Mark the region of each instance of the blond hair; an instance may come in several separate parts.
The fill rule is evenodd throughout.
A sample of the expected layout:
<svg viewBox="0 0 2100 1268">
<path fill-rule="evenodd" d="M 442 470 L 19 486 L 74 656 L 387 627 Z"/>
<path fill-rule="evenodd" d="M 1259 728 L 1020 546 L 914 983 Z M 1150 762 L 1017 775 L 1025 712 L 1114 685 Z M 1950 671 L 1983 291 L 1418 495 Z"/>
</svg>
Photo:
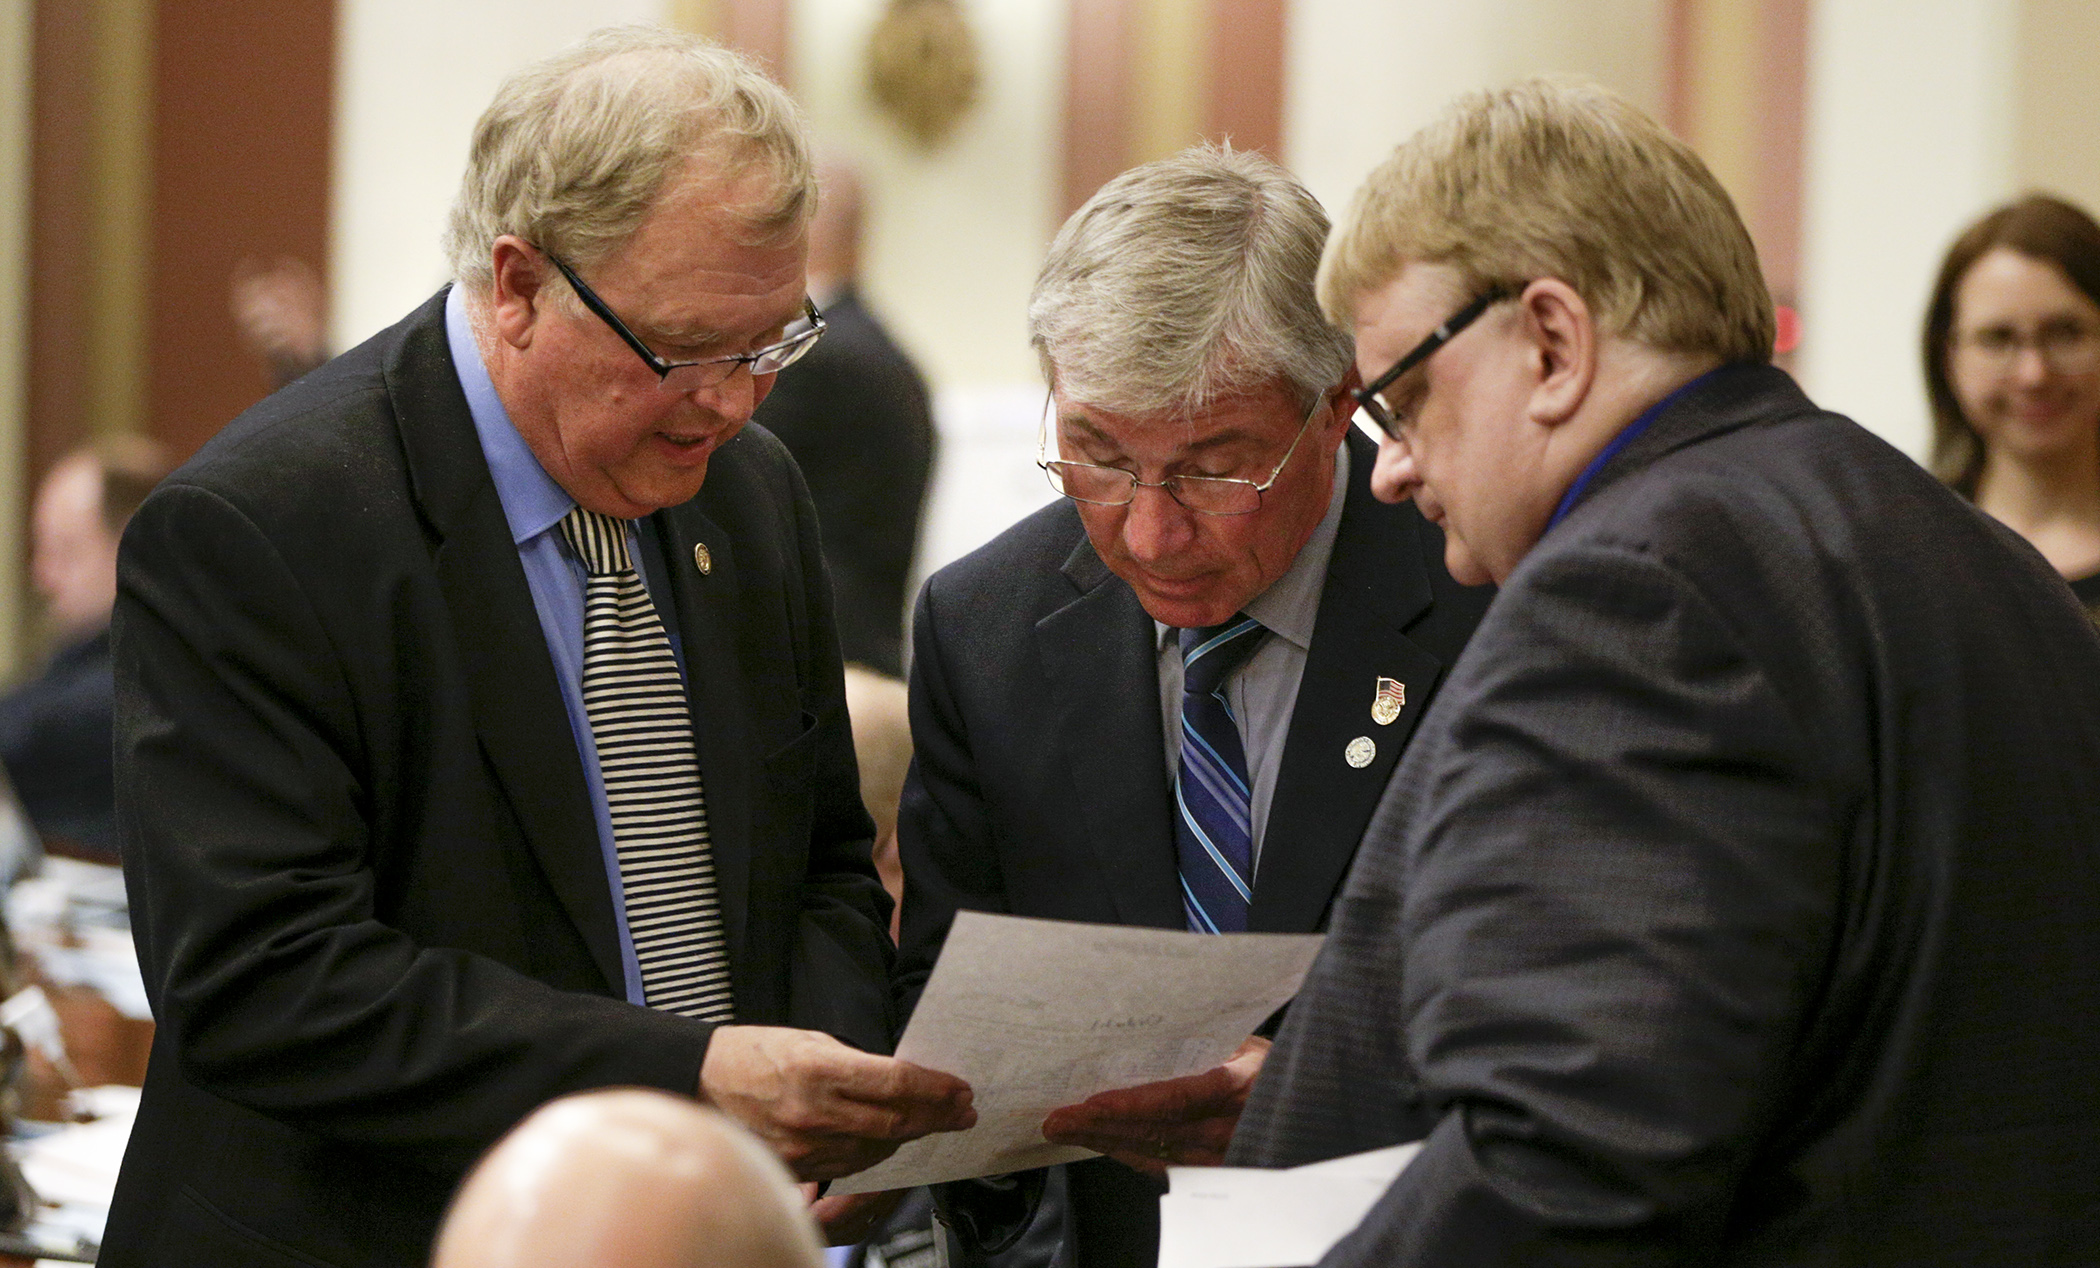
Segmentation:
<svg viewBox="0 0 2100 1268">
<path fill-rule="evenodd" d="M 1132 169 L 1104 185 L 1058 232 L 1039 275 L 1028 309 L 1030 336 L 1048 377 L 1066 399 L 1118 412 L 1199 411 L 1218 398 L 1283 385 L 1306 407 L 1345 376 L 1353 355 L 1353 340 L 1322 317 L 1312 286 L 1329 221 L 1316 200 L 1281 167 L 1257 153 L 1205 146 Z"/>
<path fill-rule="evenodd" d="M 1456 268 L 1469 294 L 1554 276 L 1580 293 L 1603 330 L 1661 351 L 1716 355 L 1724 361 L 1769 361 L 1775 338 L 1775 315 L 1751 239 L 1725 190 L 1693 151 L 1625 100 L 1592 83 L 1536 78 L 1497 91 L 1469 94 L 1395 150 L 1362 186 L 1320 269 L 1319 296 L 1328 315 L 1346 323 L 1359 298 L 1391 281 L 1411 261 Z"/>
<path fill-rule="evenodd" d="M 747 58 L 697 37 L 645 25 L 602 29 L 561 53 L 520 71 L 505 81 L 475 127 L 466 170 L 443 242 L 458 282 L 479 291 L 492 284 L 491 253 L 496 237 L 511 233 L 583 270 L 624 244 L 659 200 L 667 183 L 690 159 L 705 158 L 722 177 L 754 170 L 769 176 L 769 188 L 753 203 L 735 208 L 760 242 L 800 229 L 815 206 L 816 188 L 803 122 L 793 102 Z"/>
</svg>

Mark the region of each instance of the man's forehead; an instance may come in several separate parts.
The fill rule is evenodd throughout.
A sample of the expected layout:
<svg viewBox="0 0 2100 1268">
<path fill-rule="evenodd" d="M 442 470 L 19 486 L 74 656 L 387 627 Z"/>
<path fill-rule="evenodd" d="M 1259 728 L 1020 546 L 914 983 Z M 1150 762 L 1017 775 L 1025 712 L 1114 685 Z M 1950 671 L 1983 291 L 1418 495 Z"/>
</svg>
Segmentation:
<svg viewBox="0 0 2100 1268">
<path fill-rule="evenodd" d="M 1405 344 L 1395 352 L 1404 352 L 1450 316 L 1452 309 L 1466 300 L 1460 272 L 1450 265 L 1408 260 L 1390 279 L 1359 294 L 1354 306 L 1354 322 L 1360 352 L 1368 353 L 1379 342 Z"/>
<path fill-rule="evenodd" d="M 1084 402 L 1068 401 L 1053 390 L 1053 408 L 1058 427 L 1069 434 L 1094 438 L 1122 447 L 1174 445 L 1189 452 L 1219 447 L 1247 439 L 1267 439 L 1277 432 L 1296 429 L 1302 419 L 1293 398 L 1278 387 L 1224 397 L 1195 410 L 1173 409 L 1145 412 L 1120 412 Z"/>
</svg>

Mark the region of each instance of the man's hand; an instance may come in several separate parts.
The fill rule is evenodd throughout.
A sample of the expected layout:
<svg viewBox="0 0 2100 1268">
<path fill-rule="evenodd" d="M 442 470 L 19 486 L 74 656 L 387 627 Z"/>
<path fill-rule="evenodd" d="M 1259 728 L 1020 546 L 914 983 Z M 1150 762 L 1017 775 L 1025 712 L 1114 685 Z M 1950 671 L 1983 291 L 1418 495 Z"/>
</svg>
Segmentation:
<svg viewBox="0 0 2100 1268">
<path fill-rule="evenodd" d="M 1220 1165 L 1240 1114 L 1270 1046 L 1269 1040 L 1251 1036 L 1223 1065 L 1197 1075 L 1100 1093 L 1078 1104 L 1053 1111 L 1042 1126 L 1049 1142 L 1093 1149 L 1141 1171 L 1163 1176 L 1168 1165 Z"/>
<path fill-rule="evenodd" d="M 777 1027 L 725 1026 L 714 1031 L 701 1069 L 699 1097 L 731 1116 L 766 1142 L 801 1180 L 827 1180 L 856 1172 L 888 1156 L 902 1143 L 933 1132 L 965 1129 L 976 1123 L 969 1085 L 953 1076 L 856 1050 L 821 1032 Z"/>
</svg>

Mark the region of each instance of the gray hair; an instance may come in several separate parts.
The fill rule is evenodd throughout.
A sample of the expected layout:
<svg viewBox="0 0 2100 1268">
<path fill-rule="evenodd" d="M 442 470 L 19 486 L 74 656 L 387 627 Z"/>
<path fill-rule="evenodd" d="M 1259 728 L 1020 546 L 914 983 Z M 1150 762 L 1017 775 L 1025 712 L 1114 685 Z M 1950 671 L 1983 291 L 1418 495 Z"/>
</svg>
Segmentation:
<svg viewBox="0 0 2100 1268">
<path fill-rule="evenodd" d="M 1283 169 L 1257 152 L 1203 145 L 1127 171 L 1102 187 L 1064 225 L 1050 247 L 1028 307 L 1030 335 L 1048 378 L 1065 399 L 1123 413 L 1197 412 L 1219 398 L 1283 384 L 1305 409 L 1341 381 L 1353 360 L 1353 339 L 1327 322 L 1315 299 L 1314 282 L 1329 222 L 1315 198 Z"/>
<path fill-rule="evenodd" d="M 800 229 L 815 207 L 816 185 L 803 122 L 792 100 L 747 58 L 695 36 L 647 26 L 607 28 L 507 79 L 476 125 L 466 171 L 443 240 L 456 278 L 470 289 L 485 290 L 492 284 L 491 255 L 495 238 L 511 233 L 584 269 L 625 243 L 657 203 L 667 183 L 690 158 L 706 157 L 726 176 L 754 168 L 771 176 L 771 189 L 738 211 L 762 242 Z"/>
</svg>

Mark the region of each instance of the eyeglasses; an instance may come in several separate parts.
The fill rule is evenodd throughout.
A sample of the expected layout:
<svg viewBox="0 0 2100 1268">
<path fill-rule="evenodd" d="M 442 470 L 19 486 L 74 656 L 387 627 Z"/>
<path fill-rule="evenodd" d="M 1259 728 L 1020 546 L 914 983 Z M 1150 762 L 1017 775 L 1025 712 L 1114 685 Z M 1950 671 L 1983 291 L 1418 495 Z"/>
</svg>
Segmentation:
<svg viewBox="0 0 2100 1268">
<path fill-rule="evenodd" d="M 1400 439 L 1400 421 L 1379 394 L 1401 376 L 1426 360 L 1496 303 L 1520 293 L 1518 288 L 1499 286 L 1482 293 L 1446 320 L 1372 383 L 1354 393 L 1355 401 L 1389 437 Z"/>
<path fill-rule="evenodd" d="M 655 354 L 564 261 L 550 252 L 543 252 L 571 286 L 584 305 L 611 328 L 658 377 L 664 390 L 682 395 L 715 386 L 729 379 L 739 367 L 748 366 L 753 376 L 776 373 L 802 357 L 813 347 L 828 325 L 811 299 L 804 296 L 802 318 L 788 326 L 782 339 L 756 351 L 686 362 L 670 362 Z"/>
<path fill-rule="evenodd" d="M 2047 320 L 2031 333 L 2024 333 L 2007 324 L 1987 326 L 1957 335 L 1951 342 L 1991 372 L 2002 372 L 2011 368 L 2028 348 L 2037 352 L 2049 372 L 2065 376 L 2084 375 L 2100 369 L 2100 331 L 2071 317 Z"/>
<path fill-rule="evenodd" d="M 1139 487 L 1160 488 L 1186 509 L 1200 514 L 1226 516 L 1251 514 L 1260 509 L 1264 493 L 1278 480 L 1319 410 L 1321 402 L 1316 400 L 1290 445 L 1267 478 L 1259 483 L 1241 478 L 1171 475 L 1157 482 L 1140 481 L 1134 473 L 1119 468 L 1047 459 L 1047 414 L 1039 439 L 1038 464 L 1046 473 L 1052 488 L 1075 501 L 1101 505 L 1126 505 L 1132 502 Z"/>
</svg>

